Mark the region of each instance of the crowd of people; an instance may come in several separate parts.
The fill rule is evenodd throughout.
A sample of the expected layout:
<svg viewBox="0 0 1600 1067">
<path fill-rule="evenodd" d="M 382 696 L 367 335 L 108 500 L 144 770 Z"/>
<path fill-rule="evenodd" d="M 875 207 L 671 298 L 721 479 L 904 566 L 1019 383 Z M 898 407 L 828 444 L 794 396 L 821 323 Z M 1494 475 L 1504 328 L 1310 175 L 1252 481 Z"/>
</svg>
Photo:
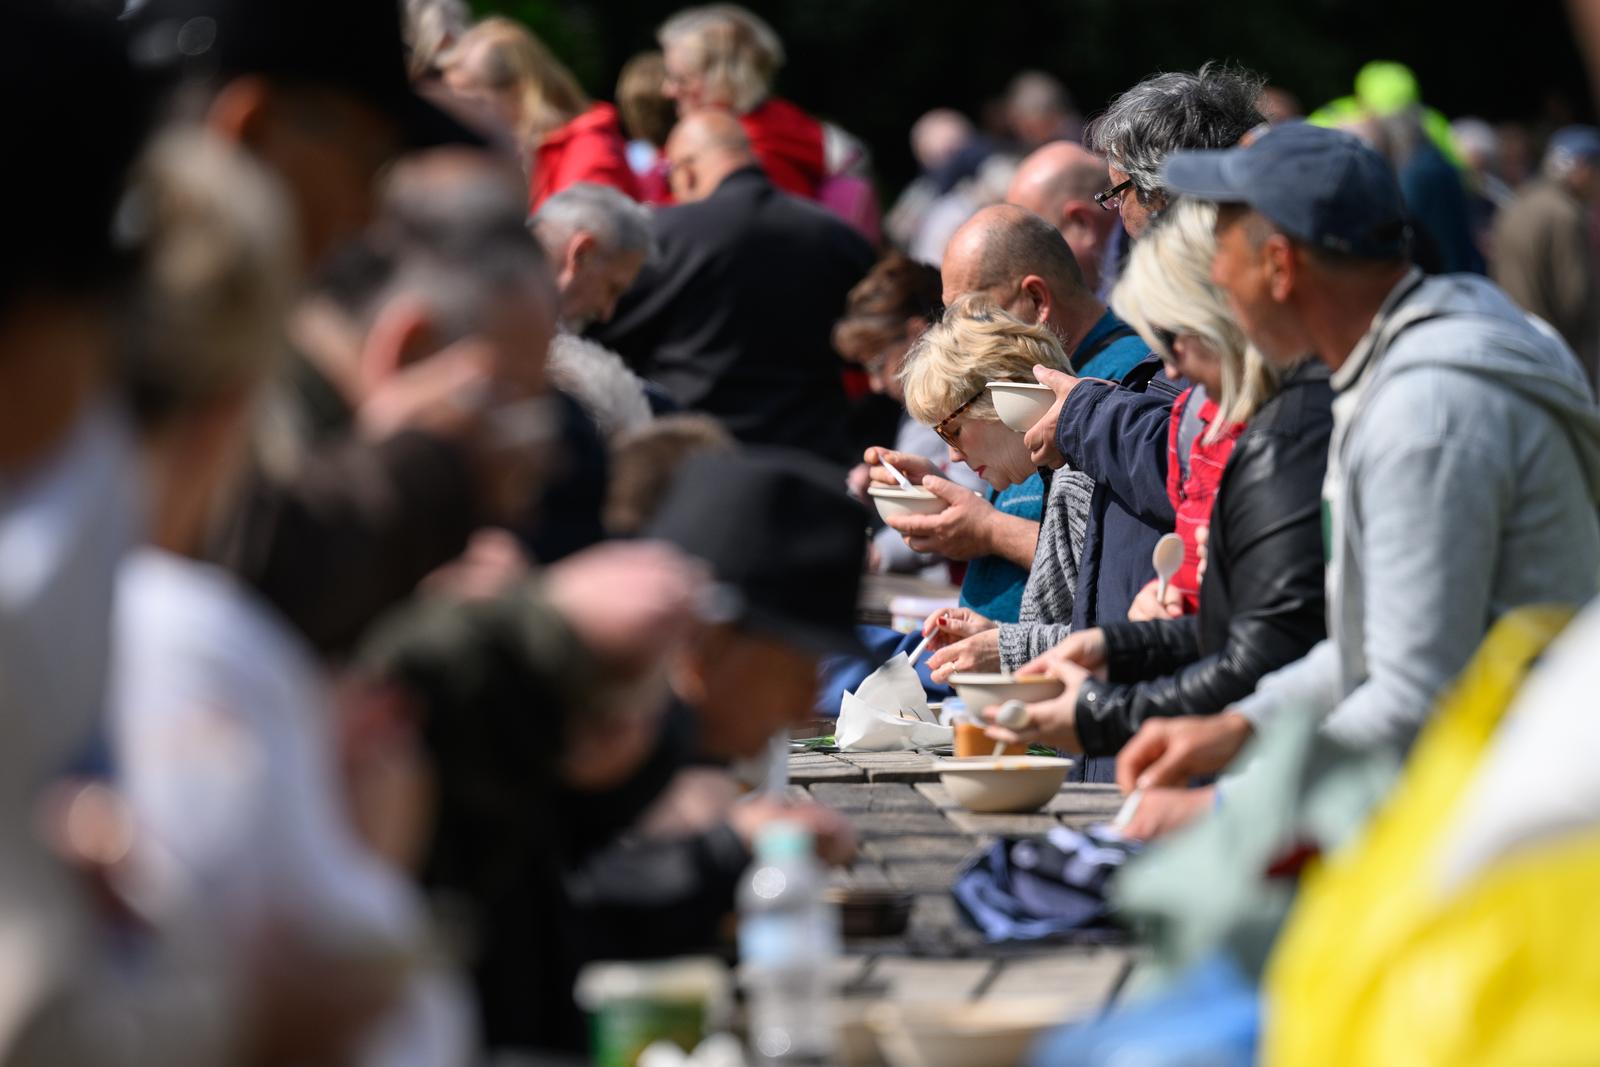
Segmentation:
<svg viewBox="0 0 1600 1067">
<path fill-rule="evenodd" d="M 1600 423 L 1592 204 L 1600 193 L 1600 130 L 1569 126 L 1551 134 L 1536 175 L 1516 173 L 1493 127 L 1429 110 L 1409 70 L 1377 62 L 1307 121 L 1290 94 L 1233 65 L 1151 75 L 1085 118 L 1054 76 L 1017 73 L 990 129 L 938 108 L 910 128 L 921 173 L 885 212 L 861 141 L 772 92 L 786 55 L 775 29 L 742 7 L 719 3 L 674 14 L 600 102 L 525 25 L 447 0 L 138 0 L 114 15 L 94 3 L 16 0 L 4 95 L 51 104 L 13 109 L 29 159 L 0 177 L 12 213 L 0 289 L 0 710 L 5 714 L 0 1064 L 467 1064 L 586 1049 L 573 983 L 588 961 L 695 954 L 716 947 L 762 828 L 799 823 L 826 863 L 849 864 L 856 842 L 838 812 L 749 786 L 788 729 L 826 714 L 884 659 L 928 638 L 923 685 L 941 696 L 958 670 L 1049 674 L 1064 691 L 989 735 L 1073 754 L 1077 780 L 1117 783 L 1131 798 L 1127 837 L 1154 842 L 1128 884 L 1172 877 L 1189 900 L 1298 873 L 1409 800 L 1459 688 L 1509 626 L 1538 630 L 1513 679 L 1576 612 L 1497 732 L 1484 728 L 1456 784 L 1498 830 L 1440 846 L 1460 887 L 1594 837 L 1600 806 L 1584 764 L 1600 579 Z M 1300 1005 L 1320 978 L 1292 953 L 1317 932 L 1278 892 L 1164 917 L 1171 979 L 1132 1009 L 1042 1049 L 1040 1063 L 1233 1063 L 1240 1047 L 1287 1051 L 1316 1029 Z M 888 570 L 951 578 L 961 598 L 909 635 L 855 624 L 863 574 Z M 865 502 L 892 466 L 939 500 L 938 511 L 879 520 Z M 1053 404 L 1025 433 L 1002 423 L 987 382 L 1041 383 Z M 1156 578 L 1151 552 L 1175 532 L 1185 553 L 1170 583 Z M 1280 1003 L 1269 1024 L 1207 1007 Z M 1180 845 L 1212 832 L 1202 863 Z"/>
</svg>

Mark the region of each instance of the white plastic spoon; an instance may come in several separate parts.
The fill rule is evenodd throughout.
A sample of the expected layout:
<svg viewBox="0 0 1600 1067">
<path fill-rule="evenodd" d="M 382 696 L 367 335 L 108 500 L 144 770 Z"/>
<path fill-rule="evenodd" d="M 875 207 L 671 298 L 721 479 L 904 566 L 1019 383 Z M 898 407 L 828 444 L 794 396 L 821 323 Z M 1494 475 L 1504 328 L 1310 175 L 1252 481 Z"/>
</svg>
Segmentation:
<svg viewBox="0 0 1600 1067">
<path fill-rule="evenodd" d="M 1158 600 L 1164 603 L 1166 594 L 1170 580 L 1182 566 L 1185 558 L 1185 548 L 1182 538 L 1175 533 L 1169 533 L 1160 538 L 1152 553 L 1152 563 L 1159 579 Z"/>
<path fill-rule="evenodd" d="M 1022 701 L 1016 700 L 1008 700 L 1001 705 L 996 714 L 996 724 L 1012 731 L 1020 730 L 1027 725 L 1029 716 Z M 992 758 L 1000 757 L 1003 753 L 1006 743 L 1002 741 L 996 743 Z"/>
<path fill-rule="evenodd" d="M 902 488 L 909 490 L 915 490 L 916 488 L 903 473 L 891 464 L 885 459 L 880 456 L 880 464 L 892 474 Z"/>
</svg>

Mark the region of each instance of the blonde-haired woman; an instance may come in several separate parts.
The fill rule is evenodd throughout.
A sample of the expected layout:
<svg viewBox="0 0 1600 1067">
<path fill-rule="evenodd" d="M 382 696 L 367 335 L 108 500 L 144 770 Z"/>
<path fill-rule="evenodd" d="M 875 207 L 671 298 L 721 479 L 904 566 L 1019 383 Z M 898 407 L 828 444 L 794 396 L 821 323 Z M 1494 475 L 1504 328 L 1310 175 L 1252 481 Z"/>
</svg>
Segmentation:
<svg viewBox="0 0 1600 1067">
<path fill-rule="evenodd" d="M 718 3 L 683 9 L 663 23 L 657 34 L 667 70 L 662 92 L 676 101 L 680 117 L 705 107 L 727 110 L 737 114 L 759 162 L 774 185 L 794 195 L 819 201 L 876 243 L 880 234 L 879 212 L 871 186 L 868 154 L 859 140 L 832 124 L 820 122 L 795 105 L 771 94 L 772 83 L 786 58 L 782 42 L 770 25 L 747 9 L 734 4 Z"/>
<path fill-rule="evenodd" d="M 905 406 L 913 418 L 932 427 L 946 443 L 952 461 L 963 462 L 998 491 L 1023 482 L 1036 473 L 1021 435 L 1001 423 L 984 383 L 995 380 L 1032 381 L 1035 365 L 1066 371 L 1071 365 L 1057 337 L 1044 325 L 1023 322 L 983 298 L 967 297 L 956 302 L 917 340 L 902 370 Z M 1093 485 L 1083 474 L 1064 470 L 1051 474 L 1042 523 L 1017 623 L 998 623 L 964 607 L 931 615 L 924 626 L 933 654 L 929 662 L 934 682 L 945 683 L 953 672 L 1013 669 L 1056 644 L 1069 633 L 1084 526 Z M 936 482 L 935 492 L 968 492 L 948 482 Z"/>
<path fill-rule="evenodd" d="M 1265 675 L 1305 655 L 1325 634 L 1320 498 L 1332 421 L 1328 371 L 1314 360 L 1275 370 L 1262 363 L 1230 318 L 1224 297 L 1209 280 L 1215 208 L 1186 201 L 1174 207 L 1138 244 L 1113 298 L 1116 308 L 1175 369 L 1206 389 L 1217 412 L 1209 424 L 1190 431 L 1198 447 L 1224 439 L 1229 422 L 1249 420 L 1222 469 L 1208 517 L 1208 555 L 1196 615 L 1114 623 L 1079 632 L 1023 669 L 1048 672 L 1066 684 L 1061 697 L 1028 707 L 1029 725 L 1017 732 L 991 727 L 991 736 L 1013 741 L 1022 738 L 1093 756 L 1113 755 L 1149 718 L 1218 712 L 1252 691 Z M 1175 434 L 1183 434 L 1180 415 L 1174 415 Z"/>
<path fill-rule="evenodd" d="M 1199 604 L 1197 567 L 1216 489 L 1226 462 L 1247 421 L 1275 390 L 1280 375 L 1247 340 L 1208 274 L 1214 243 L 1215 204 L 1190 200 L 1177 203 L 1136 249 L 1111 297 L 1115 310 L 1164 359 L 1169 377 L 1186 377 L 1193 385 L 1174 402 L 1170 424 L 1167 472 L 1168 494 L 1176 515 L 1175 530 L 1185 544 L 1185 561 L 1169 584 L 1164 604 L 1153 581 L 1138 596 L 1128 616 L 1137 620 L 1195 613 Z"/>
<path fill-rule="evenodd" d="M 591 102 L 569 70 L 525 26 L 504 17 L 491 17 L 470 28 L 439 61 L 446 86 L 457 95 L 483 103 L 513 134 L 526 157 L 530 178 L 529 211 L 537 210 L 544 200 L 571 185 L 584 181 L 610 186 L 636 199 L 640 196 L 636 177 L 626 159 L 626 145 L 616 109 L 611 104 Z"/>
</svg>

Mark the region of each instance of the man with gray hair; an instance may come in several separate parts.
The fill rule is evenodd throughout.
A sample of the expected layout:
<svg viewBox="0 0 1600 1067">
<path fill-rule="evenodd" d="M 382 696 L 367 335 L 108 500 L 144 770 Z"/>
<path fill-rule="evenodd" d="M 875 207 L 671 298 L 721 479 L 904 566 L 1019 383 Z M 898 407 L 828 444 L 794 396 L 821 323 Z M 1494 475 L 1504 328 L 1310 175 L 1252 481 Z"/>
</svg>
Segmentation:
<svg viewBox="0 0 1600 1067">
<path fill-rule="evenodd" d="M 652 231 L 649 210 L 616 190 L 593 183 L 576 183 L 546 200 L 528 222 L 555 271 L 560 297 L 560 316 L 562 327 L 577 334 L 592 324 L 609 322 L 619 299 L 641 271 L 650 249 Z"/>
<path fill-rule="evenodd" d="M 1265 86 L 1264 78 L 1243 69 L 1210 62 L 1195 72 L 1172 72 L 1153 75 L 1115 98 L 1106 112 L 1092 121 L 1085 133 L 1085 146 L 1104 155 L 1109 165 L 1109 187 L 1095 199 L 1106 209 L 1119 211 L 1129 236 L 1137 240 L 1171 198 L 1159 175 L 1168 155 L 1177 150 L 1226 149 L 1265 121 L 1255 104 Z"/>
<path fill-rule="evenodd" d="M 1519 305 L 1553 325 L 1580 358 L 1593 383 L 1600 379 L 1600 324 L 1594 263 L 1589 238 L 1589 218 L 1600 189 L 1600 130 L 1584 126 L 1568 126 L 1552 136 L 1543 163 L 1541 177 L 1528 185 L 1499 215 L 1494 232 L 1493 278 Z"/>
</svg>

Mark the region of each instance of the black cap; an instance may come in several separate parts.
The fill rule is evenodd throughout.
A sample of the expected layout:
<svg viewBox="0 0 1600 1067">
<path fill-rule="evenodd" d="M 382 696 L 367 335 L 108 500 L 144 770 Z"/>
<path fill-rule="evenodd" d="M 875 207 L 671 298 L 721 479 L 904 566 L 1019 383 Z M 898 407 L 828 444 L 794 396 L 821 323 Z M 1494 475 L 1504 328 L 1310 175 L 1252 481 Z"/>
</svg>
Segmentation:
<svg viewBox="0 0 1600 1067">
<path fill-rule="evenodd" d="M 1173 192 L 1222 203 L 1242 203 L 1260 212 L 1288 234 L 1322 250 L 1365 259 L 1388 260 L 1405 258 L 1409 254 L 1410 234 L 1403 197 L 1391 166 L 1379 153 L 1350 133 L 1303 123 L 1288 123 L 1269 130 L 1248 146 L 1218 151 L 1179 151 L 1169 157 L 1163 170 L 1162 183 Z"/>
<path fill-rule="evenodd" d="M 0 306 L 28 289 L 45 288 L 60 292 L 91 293 L 123 279 L 135 263 L 116 238 L 114 225 L 127 174 L 144 142 L 154 111 L 155 87 L 129 65 L 123 31 L 112 15 L 89 4 L 52 0 L 6 0 L 8 44 L 0 72 L 0 98 L 7 100 L 7 131 L 14 158 L 0 173 L 0 201 L 7 205 L 4 246 L 0 250 Z"/>
<path fill-rule="evenodd" d="M 146 0 L 130 5 L 132 55 L 136 63 L 187 79 L 210 80 L 243 74 L 274 76 L 342 89 L 372 105 L 397 123 L 409 148 L 423 148 L 447 144 L 483 144 L 485 139 L 415 91 L 407 76 L 398 0 Z"/>
<path fill-rule="evenodd" d="M 709 563 L 716 579 L 738 595 L 732 621 L 754 631 L 767 633 L 812 652 L 863 654 L 853 626 L 866 547 L 867 513 L 844 492 L 838 470 L 806 454 L 780 449 L 749 449 L 736 453 L 699 455 L 683 465 L 647 533 Z"/>
</svg>

